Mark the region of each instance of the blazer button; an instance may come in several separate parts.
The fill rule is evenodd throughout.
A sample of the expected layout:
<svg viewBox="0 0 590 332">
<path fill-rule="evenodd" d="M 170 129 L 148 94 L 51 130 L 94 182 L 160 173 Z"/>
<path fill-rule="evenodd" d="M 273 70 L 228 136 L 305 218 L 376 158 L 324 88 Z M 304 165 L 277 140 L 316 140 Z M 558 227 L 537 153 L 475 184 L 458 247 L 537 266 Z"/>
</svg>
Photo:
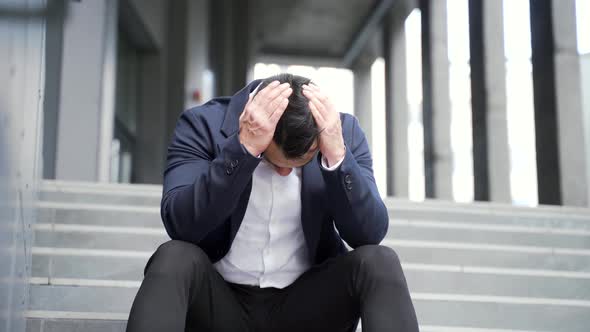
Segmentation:
<svg viewBox="0 0 590 332">
<path fill-rule="evenodd" d="M 227 169 L 226 167 L 226 173 L 227 175 L 231 175 L 233 172 L 233 168 L 228 167 Z"/>
<path fill-rule="evenodd" d="M 230 163 L 230 167 L 232 168 L 236 168 L 239 164 L 239 160 L 236 159 L 236 160 L 231 161 Z"/>
<path fill-rule="evenodd" d="M 347 185 L 346 183 L 346 189 L 349 191 L 353 190 L 352 189 L 352 184 L 348 183 Z"/>
<path fill-rule="evenodd" d="M 352 182 L 352 178 L 350 174 L 346 174 L 344 178 L 345 183 L 347 184 L 351 184 Z"/>
</svg>

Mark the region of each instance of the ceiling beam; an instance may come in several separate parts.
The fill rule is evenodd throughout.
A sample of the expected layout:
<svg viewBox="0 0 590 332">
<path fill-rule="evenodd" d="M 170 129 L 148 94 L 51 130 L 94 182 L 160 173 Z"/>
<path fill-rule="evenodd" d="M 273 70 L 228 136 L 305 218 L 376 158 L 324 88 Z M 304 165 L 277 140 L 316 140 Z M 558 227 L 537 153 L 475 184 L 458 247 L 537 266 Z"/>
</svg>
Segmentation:
<svg viewBox="0 0 590 332">
<path fill-rule="evenodd" d="M 392 8 L 396 1 L 394 0 L 381 0 L 375 7 L 368 16 L 361 27 L 353 37 L 342 60 L 342 65 L 345 67 L 350 68 L 361 53 L 363 49 L 375 31 L 379 29 L 380 24 L 384 18 Z"/>
<path fill-rule="evenodd" d="M 304 65 L 316 67 L 331 67 L 344 68 L 341 57 L 327 54 L 303 52 L 301 51 L 296 52 L 273 49 L 263 49 L 258 51 L 256 57 L 255 55 L 256 62 L 273 63 L 283 65 Z"/>
</svg>

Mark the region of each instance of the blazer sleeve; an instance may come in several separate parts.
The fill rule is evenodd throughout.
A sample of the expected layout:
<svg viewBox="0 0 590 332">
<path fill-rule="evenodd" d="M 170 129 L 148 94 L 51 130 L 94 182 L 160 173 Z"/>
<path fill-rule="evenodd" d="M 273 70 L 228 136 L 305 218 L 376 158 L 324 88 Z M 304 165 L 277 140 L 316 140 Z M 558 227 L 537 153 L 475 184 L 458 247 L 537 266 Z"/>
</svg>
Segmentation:
<svg viewBox="0 0 590 332">
<path fill-rule="evenodd" d="M 327 187 L 328 197 L 328 209 L 333 218 L 336 227 L 342 239 L 354 248 L 364 245 L 380 243 L 387 233 L 389 222 L 388 212 L 379 194 L 374 178 L 372 167 L 372 159 L 366 138 L 359 125 L 356 117 L 352 117 L 350 140 L 346 140 L 346 154 L 344 160 L 336 170 L 331 171 L 321 167 L 321 171 Z"/>
<path fill-rule="evenodd" d="M 171 238 L 191 242 L 197 244 L 212 231 L 227 222 L 237 205 L 240 195 L 246 187 L 260 159 L 253 156 L 245 150 L 239 141 L 238 132 L 219 142 L 215 142 L 211 133 L 211 129 L 202 112 L 189 110 L 182 113 L 177 123 L 172 140 L 168 148 L 167 165 L 164 174 L 163 197 L 161 203 L 161 216 L 167 232 Z M 214 157 L 217 146 L 221 146 L 218 154 Z"/>
</svg>

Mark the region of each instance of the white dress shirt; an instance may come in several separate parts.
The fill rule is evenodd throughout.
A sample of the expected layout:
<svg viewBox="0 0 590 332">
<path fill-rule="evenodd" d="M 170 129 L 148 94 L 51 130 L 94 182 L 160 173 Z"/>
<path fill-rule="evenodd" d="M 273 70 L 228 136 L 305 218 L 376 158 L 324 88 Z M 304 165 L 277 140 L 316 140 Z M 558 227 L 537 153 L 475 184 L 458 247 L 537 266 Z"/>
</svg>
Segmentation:
<svg viewBox="0 0 590 332">
<path fill-rule="evenodd" d="M 262 160 L 253 173 L 252 189 L 246 211 L 240 227 L 227 255 L 214 265 L 227 282 L 265 287 L 283 288 L 289 285 L 310 267 L 308 252 L 301 225 L 301 202 L 300 198 L 301 178 L 301 169 L 295 169 L 287 176 L 280 176 L 269 163 Z"/>
<path fill-rule="evenodd" d="M 288 176 L 280 176 L 268 162 L 263 159 L 254 171 L 253 176 L 252 190 L 243 220 L 229 251 L 227 255 L 214 265 L 217 270 L 226 281 L 233 283 L 258 286 L 262 288 L 270 287 L 279 288 L 287 287 L 311 266 L 301 224 L 301 201 L 300 197 L 301 183 L 301 168 L 294 168 Z M 322 166 L 329 170 L 335 170 L 341 164 L 342 160 L 331 167 L 326 167 L 326 162 L 322 159 Z"/>
</svg>

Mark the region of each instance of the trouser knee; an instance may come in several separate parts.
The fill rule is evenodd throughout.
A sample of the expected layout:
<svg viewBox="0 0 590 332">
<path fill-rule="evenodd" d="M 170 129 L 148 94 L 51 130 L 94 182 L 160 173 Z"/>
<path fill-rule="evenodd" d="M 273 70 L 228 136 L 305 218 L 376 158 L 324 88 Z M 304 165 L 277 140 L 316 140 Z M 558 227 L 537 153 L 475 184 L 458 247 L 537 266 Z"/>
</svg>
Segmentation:
<svg viewBox="0 0 590 332">
<path fill-rule="evenodd" d="M 177 278 L 182 277 L 190 277 L 211 265 L 209 258 L 202 249 L 192 243 L 176 240 L 171 240 L 160 245 L 154 254 L 150 258 L 144 270 L 144 275 L 153 274 Z"/>
<path fill-rule="evenodd" d="M 367 278 L 376 281 L 381 281 L 401 283 L 405 285 L 405 279 L 399 258 L 396 252 L 392 249 L 388 247 L 379 245 L 368 245 L 366 246 L 362 246 L 354 250 L 351 255 L 352 262 L 360 273 Z"/>
</svg>

